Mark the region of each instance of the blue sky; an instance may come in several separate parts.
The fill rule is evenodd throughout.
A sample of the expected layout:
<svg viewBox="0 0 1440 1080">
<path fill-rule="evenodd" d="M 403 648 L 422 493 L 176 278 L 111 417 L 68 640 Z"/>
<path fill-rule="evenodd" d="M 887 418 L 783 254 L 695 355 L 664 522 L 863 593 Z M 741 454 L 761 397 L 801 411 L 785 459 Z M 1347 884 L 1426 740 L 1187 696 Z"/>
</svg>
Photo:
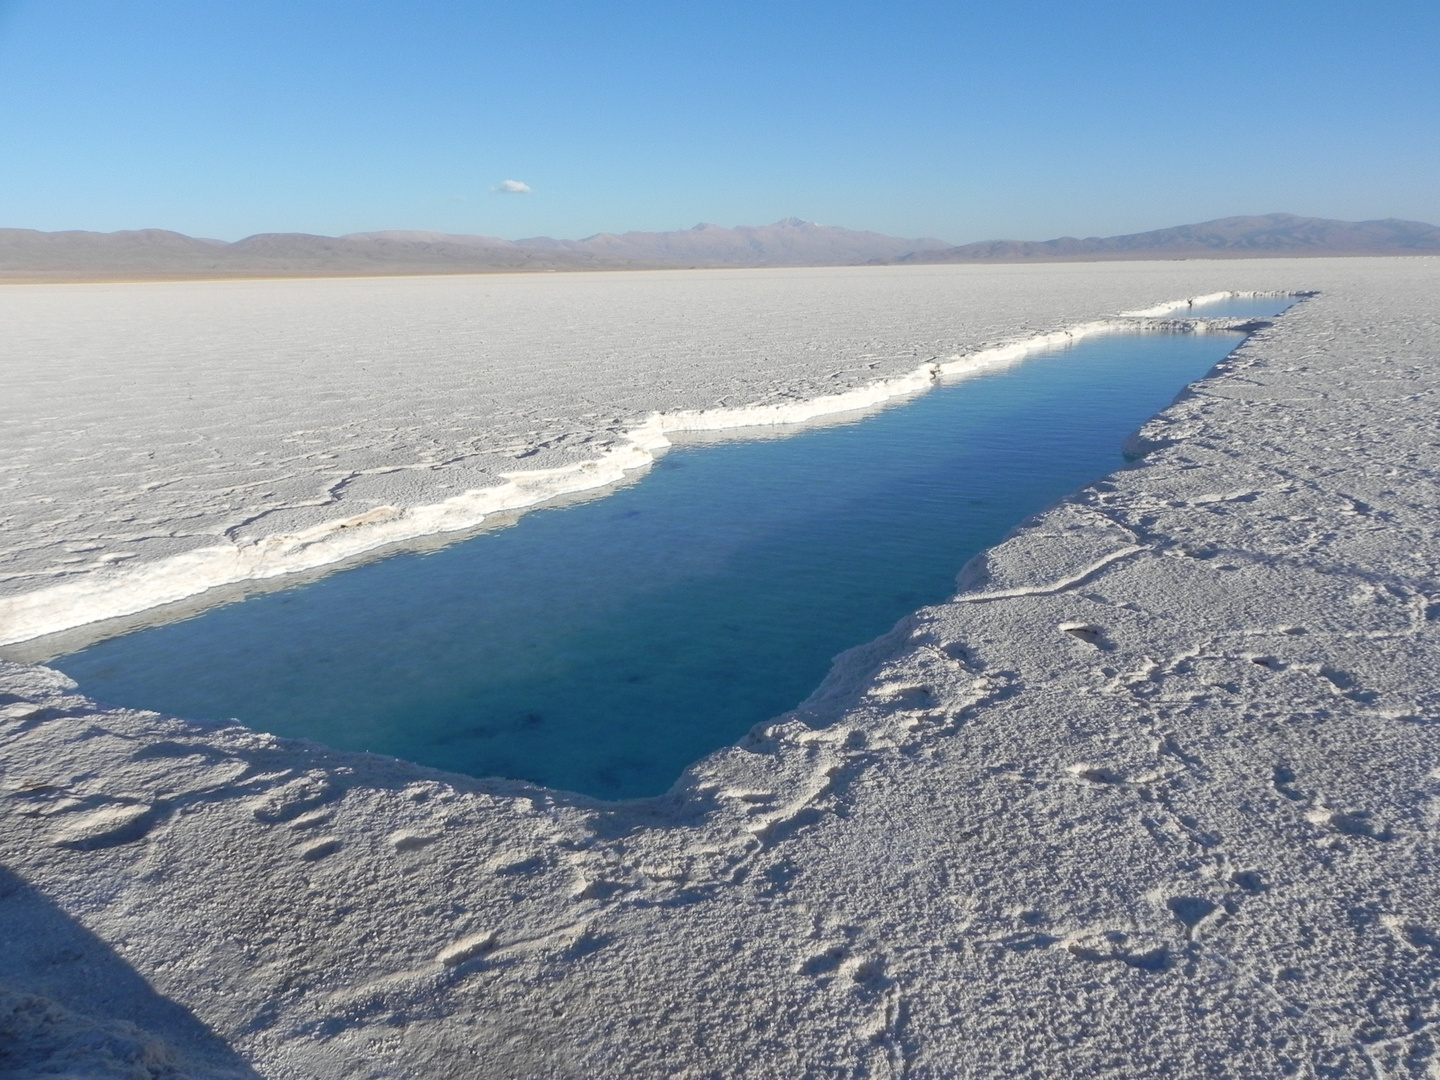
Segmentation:
<svg viewBox="0 0 1440 1080">
<path fill-rule="evenodd" d="M 156 226 L 231 240 L 258 231 L 448 230 L 514 237 L 764 223 L 788 216 L 946 241 L 1109 234 L 1273 209 L 1351 219 L 1388 216 L 1440 220 L 1440 4 L 1216 1 L 1208 4 L 1011 2 L 758 2 L 330 0 L 0 0 L 0 227 L 115 229 Z M 532 194 L 493 193 L 508 178 L 530 185 Z"/>
</svg>

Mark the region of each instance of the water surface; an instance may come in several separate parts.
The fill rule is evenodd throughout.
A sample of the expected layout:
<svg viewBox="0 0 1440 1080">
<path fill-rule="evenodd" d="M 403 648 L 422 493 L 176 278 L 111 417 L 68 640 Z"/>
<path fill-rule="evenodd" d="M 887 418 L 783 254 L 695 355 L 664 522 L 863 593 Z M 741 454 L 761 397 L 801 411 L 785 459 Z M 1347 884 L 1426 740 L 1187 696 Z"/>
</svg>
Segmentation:
<svg viewBox="0 0 1440 1080">
<path fill-rule="evenodd" d="M 1122 439 L 1236 347 L 1240 335 L 1108 335 L 943 387 L 863 419 L 785 437 L 679 447 L 664 454 L 644 478 L 595 501 L 525 514 L 516 524 L 430 553 L 397 555 L 285 591 L 260 595 L 181 621 L 102 642 L 54 663 L 100 700 L 198 718 L 238 718 L 251 727 L 348 749 L 370 750 L 473 775 L 519 778 L 611 799 L 659 794 L 692 762 L 801 702 L 822 680 L 834 655 L 886 632 L 901 616 L 953 594 L 957 569 L 1028 516 L 1122 464 Z M 1274 315 L 1289 303 L 1274 298 L 1208 305 L 1195 315 Z"/>
</svg>

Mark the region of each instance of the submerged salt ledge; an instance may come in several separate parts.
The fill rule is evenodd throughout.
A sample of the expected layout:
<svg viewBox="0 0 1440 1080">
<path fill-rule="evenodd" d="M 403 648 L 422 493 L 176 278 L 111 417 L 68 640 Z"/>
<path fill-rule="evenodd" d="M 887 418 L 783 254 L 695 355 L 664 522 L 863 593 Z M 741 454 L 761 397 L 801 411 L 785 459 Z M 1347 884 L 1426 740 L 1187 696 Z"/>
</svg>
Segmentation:
<svg viewBox="0 0 1440 1080">
<path fill-rule="evenodd" d="M 1205 294 L 945 358 L 932 358 L 910 373 L 843 392 L 792 403 L 658 413 L 618 437 L 620 445 L 594 458 L 555 468 L 504 473 L 502 485 L 463 493 L 440 502 L 410 507 L 384 506 L 321 523 L 302 531 L 189 551 L 154 563 L 101 570 L 62 584 L 0 599 L 0 645 L 10 645 L 179 602 L 212 589 L 312 571 L 376 551 L 438 534 L 474 530 L 492 517 L 540 507 L 560 498 L 617 484 L 628 474 L 653 464 L 655 453 L 670 446 L 668 435 L 806 424 L 826 417 L 859 411 L 922 392 L 941 379 L 951 380 L 991 371 L 1098 334 L 1170 330 L 1205 333 L 1244 325 L 1244 319 L 1163 319 L 1170 313 L 1229 298 L 1298 295 L 1293 293 L 1249 290 Z"/>
</svg>

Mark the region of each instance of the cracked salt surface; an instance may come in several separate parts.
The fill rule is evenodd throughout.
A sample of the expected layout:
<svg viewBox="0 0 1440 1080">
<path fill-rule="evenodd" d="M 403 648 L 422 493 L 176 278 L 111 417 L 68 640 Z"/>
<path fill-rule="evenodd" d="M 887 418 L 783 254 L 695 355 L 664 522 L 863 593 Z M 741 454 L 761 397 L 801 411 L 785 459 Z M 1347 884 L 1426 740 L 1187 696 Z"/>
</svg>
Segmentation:
<svg viewBox="0 0 1440 1080">
<path fill-rule="evenodd" d="M 803 710 L 698 763 L 667 799 L 615 808 L 520 785 L 482 782 L 230 729 L 96 706 L 48 668 L 4 665 L 0 845 L 8 871 L 0 919 L 27 912 L 25 948 L 0 954 L 6 1069 L 28 1076 L 63 1048 L 74 1072 L 120 1076 L 122 1061 L 171 1059 L 179 1075 L 284 1077 L 1177 1075 L 1429 1076 L 1440 1004 L 1436 611 L 1440 609 L 1437 260 L 1357 260 L 1117 265 L 734 276 L 720 288 L 770 295 L 787 313 L 894 305 L 855 360 L 949 321 L 956 350 L 1221 289 L 1319 289 L 1140 433 L 1144 460 L 1056 506 L 968 568 L 961 597 L 920 611 L 885 639 L 850 654 Z M 615 387 L 680 386 L 681 406 L 757 400 L 745 385 L 812 387 L 837 367 L 758 349 L 691 373 L 683 347 L 604 372 Z M 81 484 L 83 445 L 62 462 L 59 436 L 32 445 L 48 476 L 11 475 L 31 499 L 5 530 L 37 553 L 47 542 L 39 506 L 52 506 L 53 549 L 70 542 L 91 510 L 63 503 L 65 483 Z M 538 416 L 607 412 L 562 379 L 535 390 Z M 343 283 L 368 319 L 387 286 Z M 61 414 L 59 391 L 16 415 L 30 417 Z M 115 502 L 164 518 L 137 486 Z M 67 302 L 76 327 L 95 294 L 79 286 Z M 96 971 L 144 994 L 98 993 Z M 68 389 L 79 410 L 95 391 L 79 373 Z M 265 353 L 231 346 L 236 372 Z M 124 471 L 123 458 L 100 454 L 90 469 Z M 147 311 L 143 286 L 125 309 L 143 322 Z"/>
</svg>

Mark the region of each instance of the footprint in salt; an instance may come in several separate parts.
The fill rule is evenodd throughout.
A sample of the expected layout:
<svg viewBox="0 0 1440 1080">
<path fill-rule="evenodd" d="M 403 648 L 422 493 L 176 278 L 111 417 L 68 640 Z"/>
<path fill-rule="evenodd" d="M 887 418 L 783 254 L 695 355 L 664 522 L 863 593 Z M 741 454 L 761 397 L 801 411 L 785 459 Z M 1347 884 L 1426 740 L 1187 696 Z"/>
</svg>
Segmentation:
<svg viewBox="0 0 1440 1080">
<path fill-rule="evenodd" d="M 441 837 L 436 834 L 407 830 L 401 830 L 390 835 L 388 841 L 393 851 L 397 854 L 406 854 L 419 851 L 437 842 Z"/>
<path fill-rule="evenodd" d="M 318 769 L 312 771 L 264 794 L 251 804 L 252 815 L 258 820 L 270 824 L 290 821 L 328 801 L 338 794 L 327 775 Z"/>
<path fill-rule="evenodd" d="M 106 807 L 71 821 L 55 834 L 51 841 L 54 846 L 82 850 L 95 850 L 132 842 L 141 839 L 151 830 L 157 818 L 154 807 L 147 804 L 127 804 Z"/>
<path fill-rule="evenodd" d="M 343 845 L 341 839 L 334 837 L 326 837 L 317 840 L 301 848 L 299 856 L 302 861 L 315 862 L 325 858 L 339 851 Z"/>
</svg>

